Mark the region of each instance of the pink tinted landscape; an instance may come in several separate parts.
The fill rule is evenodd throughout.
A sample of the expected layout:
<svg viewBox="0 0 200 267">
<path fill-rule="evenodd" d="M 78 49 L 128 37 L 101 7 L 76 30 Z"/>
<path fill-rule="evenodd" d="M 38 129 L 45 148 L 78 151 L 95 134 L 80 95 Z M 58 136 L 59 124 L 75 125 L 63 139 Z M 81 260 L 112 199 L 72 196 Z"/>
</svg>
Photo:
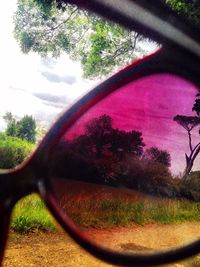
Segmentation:
<svg viewBox="0 0 200 267">
<path fill-rule="evenodd" d="M 128 131 L 135 130 L 142 132 L 143 140 L 145 144 L 145 149 L 154 146 L 166 150 L 171 154 L 171 169 L 172 173 L 177 175 L 183 172 L 185 165 L 185 153 L 187 153 L 189 149 L 187 131 L 173 120 L 176 115 L 195 116 L 196 114 L 192 110 L 195 101 L 196 95 L 199 89 L 189 81 L 171 74 L 154 74 L 134 81 L 120 88 L 112 93 L 104 99 L 99 102 L 83 115 L 66 133 L 64 139 L 71 139 L 84 133 L 84 125 L 90 120 L 105 114 L 109 115 L 113 120 L 113 127 L 122 130 Z M 192 130 L 192 139 L 194 147 L 198 143 L 200 138 L 198 132 L 199 128 L 197 127 Z M 199 170 L 200 158 L 197 156 L 193 170 Z"/>
</svg>

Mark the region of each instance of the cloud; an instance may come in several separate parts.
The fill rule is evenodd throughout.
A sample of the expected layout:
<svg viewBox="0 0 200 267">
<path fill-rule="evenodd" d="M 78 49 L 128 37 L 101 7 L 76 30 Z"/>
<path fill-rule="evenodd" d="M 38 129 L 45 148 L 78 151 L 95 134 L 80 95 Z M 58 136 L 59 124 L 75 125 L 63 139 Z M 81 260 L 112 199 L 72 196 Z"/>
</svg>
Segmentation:
<svg viewBox="0 0 200 267">
<path fill-rule="evenodd" d="M 54 69 L 56 65 L 57 61 L 55 59 L 51 58 L 44 58 L 46 59 L 42 58 L 41 60 L 41 64 L 47 68 L 50 69 Z"/>
<path fill-rule="evenodd" d="M 34 93 L 33 95 L 42 100 L 45 105 L 48 105 L 53 107 L 62 109 L 66 107 L 67 105 L 68 103 L 69 105 L 70 100 L 65 97 L 67 96 L 61 95 L 59 96 L 46 93 Z"/>
<path fill-rule="evenodd" d="M 70 85 L 74 84 L 76 81 L 76 77 L 69 75 L 62 76 L 48 71 L 42 71 L 41 73 L 48 81 L 56 83 L 60 83 L 61 82 L 66 83 Z"/>
</svg>

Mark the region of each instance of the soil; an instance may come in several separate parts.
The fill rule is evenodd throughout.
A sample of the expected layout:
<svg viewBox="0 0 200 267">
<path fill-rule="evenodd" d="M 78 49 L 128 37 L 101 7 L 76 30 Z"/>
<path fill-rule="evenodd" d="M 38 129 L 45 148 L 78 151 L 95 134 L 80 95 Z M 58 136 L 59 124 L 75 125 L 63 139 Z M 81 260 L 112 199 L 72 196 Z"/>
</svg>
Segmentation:
<svg viewBox="0 0 200 267">
<path fill-rule="evenodd" d="M 11 232 L 9 238 L 3 264 L 3 267 L 13 266 L 16 267 L 45 266 L 74 267 L 78 266 L 83 267 L 107 267 L 112 266 L 96 259 L 83 250 L 69 238 L 66 234 L 59 230 L 60 231 L 54 233 L 36 232 L 23 235 Z M 108 230 L 99 230 L 93 229 L 87 230 L 87 234 L 94 240 L 97 242 L 104 242 L 105 245 L 114 249 L 126 252 L 162 249 L 179 245 L 192 240 L 200 236 L 200 223 L 194 222 L 175 225 L 158 225 L 154 224 L 145 226 L 132 225 L 131 227 L 125 228 L 122 227 Z M 191 266 L 184 263 L 169 264 L 168 266 L 178 267 Z M 200 265 L 200 258 L 199 260 L 199 267 Z"/>
</svg>

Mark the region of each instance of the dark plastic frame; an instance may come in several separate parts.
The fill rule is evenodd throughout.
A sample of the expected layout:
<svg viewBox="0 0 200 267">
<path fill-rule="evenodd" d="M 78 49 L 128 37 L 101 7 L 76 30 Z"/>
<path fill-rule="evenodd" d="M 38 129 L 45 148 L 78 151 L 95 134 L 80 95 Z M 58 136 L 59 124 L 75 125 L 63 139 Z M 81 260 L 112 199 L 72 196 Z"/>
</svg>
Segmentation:
<svg viewBox="0 0 200 267">
<path fill-rule="evenodd" d="M 200 240 L 174 250 L 170 250 L 159 253 L 137 254 L 123 254 L 108 250 L 95 244 L 79 231 L 78 229 L 68 217 L 62 213 L 58 205 L 49 181 L 48 167 L 49 157 L 60 138 L 67 129 L 85 112 L 99 101 L 115 90 L 116 90 L 125 84 L 138 79 L 147 75 L 159 73 L 170 73 L 178 75 L 191 81 L 200 87 L 200 62 L 198 54 L 194 51 L 189 50 L 172 42 L 167 37 L 166 47 L 156 53 L 134 63 L 113 76 L 98 86 L 82 98 L 62 115 L 50 130 L 31 158 L 24 164 L 13 170 L 2 170 L 0 174 L 0 217 L 2 218 L 0 222 L 0 260 L 2 260 L 6 242 L 11 211 L 17 200 L 26 195 L 33 192 L 37 192 L 41 195 L 49 209 L 57 220 L 70 236 L 80 245 L 93 255 L 112 264 L 127 266 L 147 266 L 167 263 L 186 258 L 194 255 L 200 251 Z M 86 3 L 101 2 L 99 1 L 76 1 L 83 5 Z M 128 2 L 135 2 L 126 0 Z"/>
</svg>

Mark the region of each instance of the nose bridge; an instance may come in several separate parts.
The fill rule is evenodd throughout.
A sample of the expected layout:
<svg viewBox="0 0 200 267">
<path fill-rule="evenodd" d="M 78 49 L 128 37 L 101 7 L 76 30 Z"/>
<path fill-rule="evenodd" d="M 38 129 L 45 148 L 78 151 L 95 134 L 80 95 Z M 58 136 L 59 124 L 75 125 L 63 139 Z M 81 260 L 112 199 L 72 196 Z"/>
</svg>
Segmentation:
<svg viewBox="0 0 200 267">
<path fill-rule="evenodd" d="M 20 199 L 22 197 L 28 194 L 33 192 L 37 192 L 37 185 L 36 176 L 33 171 L 31 166 L 24 166 L 15 170 L 8 171 L 4 170 L 0 170 L 0 203 L 5 206 L 13 205 L 13 203 Z"/>
</svg>

